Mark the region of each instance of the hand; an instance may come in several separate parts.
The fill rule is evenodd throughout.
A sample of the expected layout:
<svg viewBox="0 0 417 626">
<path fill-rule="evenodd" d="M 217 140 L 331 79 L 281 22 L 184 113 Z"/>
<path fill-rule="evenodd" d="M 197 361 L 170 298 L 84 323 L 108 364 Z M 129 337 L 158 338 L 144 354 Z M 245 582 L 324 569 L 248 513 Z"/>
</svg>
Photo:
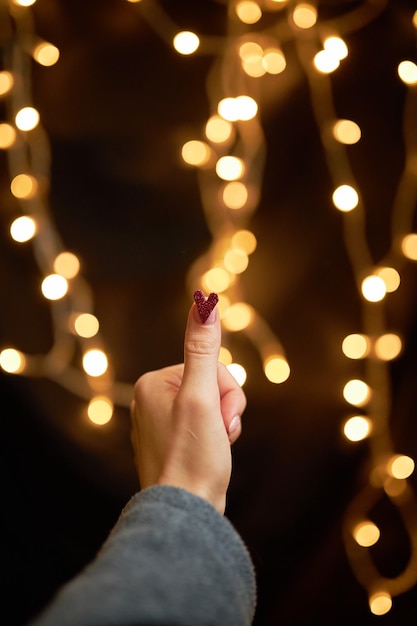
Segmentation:
<svg viewBox="0 0 417 626">
<path fill-rule="evenodd" d="M 223 514 L 225 509 L 226 494 L 231 474 L 231 446 L 241 433 L 240 417 L 247 403 L 244 393 L 226 367 L 217 361 L 221 342 L 221 330 L 218 310 L 214 309 L 206 322 L 202 325 L 194 303 L 189 313 L 185 335 L 184 350 L 184 363 L 144 374 L 135 384 L 135 394 L 131 409 L 132 421 L 132 440 L 141 488 L 156 484 L 164 484 L 184 488 L 209 501 Z"/>
</svg>

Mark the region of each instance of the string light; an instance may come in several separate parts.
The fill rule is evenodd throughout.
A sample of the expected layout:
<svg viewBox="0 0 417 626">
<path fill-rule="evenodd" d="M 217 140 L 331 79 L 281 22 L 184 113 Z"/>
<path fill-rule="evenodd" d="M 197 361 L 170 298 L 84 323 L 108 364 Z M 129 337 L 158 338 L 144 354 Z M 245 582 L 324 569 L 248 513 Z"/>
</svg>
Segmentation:
<svg viewBox="0 0 417 626">
<path fill-rule="evenodd" d="M 91 399 L 88 405 L 87 412 L 89 419 L 95 424 L 101 426 L 108 423 L 111 419 L 113 415 L 113 411 L 114 407 L 112 401 L 108 398 L 104 396 L 98 396 Z"/>
<path fill-rule="evenodd" d="M 39 123 L 40 119 L 39 112 L 33 107 L 24 107 L 17 112 L 15 118 L 15 122 L 18 129 L 24 131 L 29 131 L 34 129 Z"/>
<path fill-rule="evenodd" d="M 37 226 L 36 221 L 32 217 L 28 216 L 22 216 L 15 219 L 12 223 L 10 227 L 10 233 L 13 240 L 20 243 L 29 241 L 36 234 Z"/>
<path fill-rule="evenodd" d="M 198 49 L 200 42 L 198 37 L 195 33 L 188 31 L 181 31 L 175 35 L 173 41 L 173 45 L 176 51 L 183 55 L 189 55 L 194 53 Z"/>
<path fill-rule="evenodd" d="M 284 384 L 292 372 L 281 343 L 253 306 L 246 302 L 243 288 L 246 271 L 258 244 L 248 222 L 261 199 L 262 169 L 266 154 L 259 112 L 264 82 L 289 70 L 284 43 L 294 42 L 296 60 L 307 77 L 313 112 L 327 161 L 331 182 L 328 194 L 345 225 L 345 247 L 355 277 L 361 309 L 359 327 L 340 340 L 341 354 L 363 366 L 358 378 L 352 378 L 341 388 L 341 398 L 367 414 L 346 417 L 342 433 L 352 445 L 367 441 L 370 465 L 369 477 L 346 511 L 344 530 L 346 550 L 354 573 L 368 592 L 369 611 L 378 616 L 391 611 L 394 596 L 405 592 L 417 583 L 417 515 L 415 497 L 408 481 L 415 470 L 415 460 L 395 450 L 389 428 L 391 405 L 388 364 L 403 352 L 403 340 L 386 322 L 385 304 L 401 286 L 403 263 L 417 261 L 417 233 L 411 232 L 416 201 L 414 133 L 406 133 L 404 170 L 393 205 L 392 238 L 389 252 L 374 264 L 368 245 L 363 216 L 366 210 L 346 149 L 361 140 L 363 130 L 354 119 L 339 119 L 334 102 L 332 79 L 349 55 L 349 34 L 373 21 L 384 9 L 386 0 L 364 3 L 360 13 L 348 12 L 338 21 L 344 25 L 343 37 L 318 16 L 316 3 L 280 0 L 228 2 L 226 36 L 216 45 L 202 34 L 178 28 L 155 0 L 127 0 L 172 49 L 183 56 L 213 52 L 214 60 L 207 89 L 211 115 L 203 124 L 204 136 L 193 138 L 178 148 L 184 165 L 198 168 L 202 204 L 213 239 L 209 249 L 188 269 L 187 284 L 191 294 L 199 284 L 205 290 L 219 293 L 219 310 L 224 333 L 220 359 L 242 386 L 247 382 L 247 371 L 243 364 L 237 363 L 227 345 L 229 335 L 245 334 L 260 352 L 265 376 L 272 384 Z M 34 21 L 24 18 L 36 0 L 11 0 L 9 18 L 17 24 L 11 65 L 0 71 L 0 97 L 10 99 L 10 119 L 0 122 L 0 148 L 8 152 L 11 192 L 23 214 L 10 224 L 10 235 L 16 243 L 31 241 L 43 277 L 41 291 L 51 307 L 57 345 L 46 355 L 27 355 L 16 347 L 6 346 L 0 350 L 0 367 L 8 374 L 45 375 L 87 400 L 87 417 L 98 426 L 111 420 L 115 404 L 128 407 L 133 385 L 114 380 L 111 365 L 102 341 L 99 321 L 94 314 L 92 292 L 81 273 L 80 260 L 61 245 L 37 171 L 36 160 L 40 153 L 34 149 L 31 160 L 27 156 L 36 139 L 47 145 L 38 110 L 31 105 L 29 57 L 47 68 L 59 61 L 61 51 L 52 43 L 40 40 L 32 30 Z M 403 572 L 392 579 L 382 577 L 368 550 L 379 538 L 380 530 L 369 518 L 368 512 L 379 495 L 387 495 L 393 506 L 408 505 L 400 510 L 404 527 L 410 537 L 411 557 Z M 392 70 L 405 87 L 404 128 L 410 127 L 417 80 L 417 64 L 404 58 Z M 64 337 L 82 350 L 82 368 L 76 369 L 60 346 Z M 269 11 L 276 23 L 262 28 L 263 18 Z M 105 387 L 105 395 L 97 395 L 97 383 Z M 413 28 L 417 28 L 417 10 L 412 17 Z M 236 81 L 225 81 L 224 76 L 236 76 Z M 29 51 L 27 41 L 38 42 Z"/>
</svg>

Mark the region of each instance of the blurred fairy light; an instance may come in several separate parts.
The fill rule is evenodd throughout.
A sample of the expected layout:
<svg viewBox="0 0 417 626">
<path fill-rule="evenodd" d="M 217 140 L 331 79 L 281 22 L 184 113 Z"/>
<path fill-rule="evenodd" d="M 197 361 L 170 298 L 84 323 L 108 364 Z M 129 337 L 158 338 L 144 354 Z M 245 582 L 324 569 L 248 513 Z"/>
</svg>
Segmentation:
<svg viewBox="0 0 417 626">
<path fill-rule="evenodd" d="M 236 3 L 235 8 L 236 13 L 238 17 L 243 23 L 248 24 L 254 24 L 260 20 L 262 16 L 262 11 L 258 3 L 252 0 L 243 0 Z"/>
<path fill-rule="evenodd" d="M 333 134 L 336 140 L 342 143 L 347 144 L 355 144 L 360 140 L 361 136 L 361 130 L 358 124 L 351 120 L 346 120 L 344 119 L 336 121 L 333 127 Z"/>
<path fill-rule="evenodd" d="M 395 450 L 390 431 L 391 399 L 389 363 L 404 351 L 404 338 L 390 328 L 386 313 L 387 300 L 393 303 L 404 276 L 400 274 L 406 262 L 417 262 L 417 232 L 411 232 L 416 202 L 415 93 L 417 66 L 413 59 L 400 59 L 390 72 L 400 80 L 406 93 L 403 118 L 405 157 L 392 212 L 392 239 L 389 251 L 382 259 L 373 260 L 365 227 L 366 202 L 355 179 L 349 150 L 366 132 L 355 120 L 337 116 L 333 80 L 350 57 L 350 34 L 372 22 L 385 8 L 387 0 L 364 1 L 335 20 L 320 19 L 316 3 L 293 0 L 227 0 L 225 35 L 214 37 L 178 27 L 157 0 L 126 0 L 169 46 L 180 55 L 214 55 L 209 79 L 205 84 L 210 115 L 201 125 L 202 136 L 191 137 L 178 150 L 184 166 L 196 167 L 202 205 L 213 240 L 207 251 L 190 266 L 186 282 L 191 296 L 196 287 L 219 293 L 218 307 L 223 328 L 223 344 L 219 357 L 241 386 L 247 383 L 247 368 L 236 361 L 228 344 L 242 332 L 259 352 L 265 377 L 272 384 L 284 384 L 292 372 L 281 341 L 253 306 L 246 302 L 244 291 L 246 272 L 258 243 L 249 223 L 260 202 L 266 144 L 261 122 L 263 97 L 276 79 L 278 92 L 280 76 L 299 65 L 307 80 L 313 114 L 322 143 L 330 177 L 328 200 L 339 212 L 345 228 L 345 248 L 355 279 L 361 310 L 359 325 L 340 341 L 340 352 L 362 369 L 339 390 L 341 399 L 365 414 L 347 415 L 342 430 L 348 444 L 368 446 L 369 476 L 345 513 L 344 531 L 346 551 L 355 575 L 368 593 L 369 610 L 379 616 L 391 610 L 394 598 L 417 584 L 417 504 L 409 479 L 415 471 L 415 459 Z M 51 217 L 44 186 L 47 139 L 31 93 L 31 67 L 33 60 L 47 70 L 60 60 L 60 48 L 33 33 L 34 20 L 25 18 L 35 0 L 10 0 L 10 20 L 13 26 L 12 54 L 7 56 L 0 72 L 0 98 L 7 100 L 9 119 L 0 121 L 0 149 L 7 152 L 10 175 L 10 190 L 22 215 L 11 220 L 10 235 L 17 244 L 30 241 L 43 279 L 41 288 L 51 307 L 56 343 L 47 355 L 30 355 L 11 345 L 0 348 L 0 367 L 9 374 L 47 376 L 87 401 L 87 417 L 98 426 L 109 422 L 117 405 L 129 407 L 133 384 L 114 380 L 110 356 L 106 353 L 90 287 L 83 277 L 79 258 L 64 248 Z M 397 576 L 388 579 L 382 575 L 369 550 L 379 538 L 380 529 L 369 520 L 369 512 L 379 496 L 386 496 L 398 510 L 412 547 L 409 562 Z M 295 50 L 295 57 L 286 58 L 287 43 Z M 413 28 L 417 30 L 417 11 L 411 17 Z M 72 341 L 74 349 L 61 348 Z"/>
<path fill-rule="evenodd" d="M 16 113 L 15 120 L 16 125 L 19 130 L 26 131 L 30 131 L 34 129 L 39 123 L 40 119 L 39 112 L 33 107 L 28 106 L 21 109 Z"/>
<path fill-rule="evenodd" d="M 355 416 L 351 417 L 345 422 L 343 429 L 344 434 L 347 439 L 351 441 L 361 441 L 367 437 L 368 437 L 372 430 L 372 425 L 368 418 L 364 416 L 360 415 Z"/>
<path fill-rule="evenodd" d="M 241 364 L 232 362 L 234 363 L 227 364 L 226 366 L 229 371 L 241 387 L 245 384 L 247 378 L 247 374 L 245 369 Z"/>
<path fill-rule="evenodd" d="M 103 375 L 107 371 L 108 365 L 108 360 L 106 354 L 102 350 L 96 349 L 89 349 L 84 355 L 82 360 L 83 368 L 87 374 L 93 377 L 98 377 Z"/>
<path fill-rule="evenodd" d="M 195 33 L 188 31 L 181 31 L 175 35 L 173 41 L 173 45 L 176 51 L 183 55 L 189 55 L 194 53 L 198 49 L 200 42 L 199 37 Z"/>
<path fill-rule="evenodd" d="M 375 274 L 380 277 L 384 281 L 386 290 L 387 293 L 391 293 L 397 290 L 400 285 L 401 279 L 399 272 L 395 268 L 389 267 L 380 267 L 375 270 Z"/>
<path fill-rule="evenodd" d="M 0 71 L 0 96 L 2 96 L 6 94 L 12 89 L 14 82 L 13 76 L 10 72 L 6 71 Z"/>
<path fill-rule="evenodd" d="M 58 62 L 60 54 L 59 50 L 56 46 L 44 41 L 37 44 L 34 48 L 32 53 L 34 60 L 38 62 L 41 65 L 48 67 L 53 65 Z"/>
<path fill-rule="evenodd" d="M 112 401 L 108 398 L 104 396 L 98 396 L 91 399 L 88 405 L 87 412 L 89 419 L 95 424 L 100 426 L 108 423 L 112 419 L 114 407 Z"/>
<path fill-rule="evenodd" d="M 17 242 L 26 242 L 33 238 L 36 233 L 37 227 L 36 221 L 32 217 L 28 216 L 22 216 L 15 219 L 12 223 L 10 227 L 10 233 L 13 240 Z"/>
<path fill-rule="evenodd" d="M 205 130 L 207 138 L 214 143 L 222 143 L 228 141 L 231 137 L 233 133 L 233 126 L 229 121 L 224 119 L 218 115 L 213 115 L 215 116 L 210 117 L 206 124 Z"/>
<path fill-rule="evenodd" d="M 14 127 L 9 124 L 5 123 L 0 123 L 0 149 L 6 149 L 10 148 L 14 144 L 16 137 L 16 132 Z"/>
<path fill-rule="evenodd" d="M 417 65 L 414 61 L 406 60 L 401 62 L 398 66 L 398 74 L 402 81 L 408 85 L 413 85 L 417 84 Z"/>
<path fill-rule="evenodd" d="M 362 334 L 356 333 L 349 335 L 345 337 L 342 343 L 342 350 L 345 355 L 349 358 L 354 359 L 361 359 L 366 357 L 369 353 L 369 347 L 370 343 L 368 337 Z"/>
<path fill-rule="evenodd" d="M 380 536 L 380 529 L 372 522 L 367 520 L 361 522 L 353 529 L 352 533 L 355 539 L 360 546 L 366 547 L 370 547 L 374 545 L 379 540 Z"/>
<path fill-rule="evenodd" d="M 17 374 L 23 372 L 25 367 L 25 357 L 22 352 L 13 348 L 4 348 L 0 353 L 0 366 L 5 372 Z"/>
<path fill-rule="evenodd" d="M 27 174 L 19 174 L 12 179 L 10 187 L 12 194 L 17 198 L 26 198 L 24 199 L 32 198 L 36 194 L 37 188 L 37 182 L 35 178 Z"/>
<path fill-rule="evenodd" d="M 79 272 L 80 268 L 80 263 L 78 257 L 74 254 L 70 252 L 66 251 L 62 252 L 55 258 L 53 266 L 56 273 L 62 276 L 67 279 L 71 279 L 75 277 Z"/>
<path fill-rule="evenodd" d="M 381 277 L 376 275 L 372 275 L 364 278 L 361 284 L 361 290 L 364 298 L 370 302 L 378 302 L 382 300 L 385 296 L 387 291 L 385 282 Z"/>
<path fill-rule="evenodd" d="M 369 400 L 371 395 L 371 391 L 368 385 L 365 381 L 358 379 L 352 379 L 345 384 L 343 390 L 343 395 L 346 401 L 351 404 L 355 406 L 361 407 L 365 405 Z"/>
<path fill-rule="evenodd" d="M 352 210 L 357 207 L 359 199 L 358 194 L 355 188 L 349 185 L 345 184 L 336 188 L 333 193 L 333 202 L 336 208 L 344 212 L 348 212 Z"/>
<path fill-rule="evenodd" d="M 62 276 L 58 274 L 50 274 L 44 278 L 41 285 L 41 289 L 43 294 L 46 299 L 51 300 L 58 300 L 62 298 L 67 294 L 68 288 L 68 283 L 66 279 Z"/>
<path fill-rule="evenodd" d="M 74 314 L 72 324 L 70 324 L 70 328 L 73 328 L 75 333 L 76 333 L 81 337 L 90 338 L 98 334 L 99 328 L 99 322 L 96 316 L 92 314 L 88 313 L 83 313 L 79 314 Z"/>
</svg>

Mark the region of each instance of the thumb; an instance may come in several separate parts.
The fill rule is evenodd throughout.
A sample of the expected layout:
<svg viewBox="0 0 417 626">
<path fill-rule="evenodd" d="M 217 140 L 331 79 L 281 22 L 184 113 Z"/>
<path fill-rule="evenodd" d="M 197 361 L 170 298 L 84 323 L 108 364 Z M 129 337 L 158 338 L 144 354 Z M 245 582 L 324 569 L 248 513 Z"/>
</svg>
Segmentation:
<svg viewBox="0 0 417 626">
<path fill-rule="evenodd" d="M 183 384 L 192 387 L 200 392 L 218 392 L 217 372 L 219 351 L 221 343 L 221 327 L 219 314 L 216 306 L 218 299 L 218 295 L 213 293 L 206 299 L 202 291 L 196 291 L 194 295 L 195 302 L 189 312 L 185 334 L 184 347 L 184 365 Z"/>
</svg>

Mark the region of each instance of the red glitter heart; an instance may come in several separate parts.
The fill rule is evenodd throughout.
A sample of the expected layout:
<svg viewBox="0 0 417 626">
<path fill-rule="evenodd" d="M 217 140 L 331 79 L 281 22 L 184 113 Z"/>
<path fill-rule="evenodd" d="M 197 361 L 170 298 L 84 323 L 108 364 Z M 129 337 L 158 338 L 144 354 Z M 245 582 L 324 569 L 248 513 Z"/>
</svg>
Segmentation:
<svg viewBox="0 0 417 626">
<path fill-rule="evenodd" d="M 218 295 L 215 293 L 211 293 L 206 300 L 204 294 L 201 290 L 197 290 L 194 294 L 194 300 L 196 304 L 199 315 L 201 319 L 202 323 L 205 323 L 213 309 L 214 309 L 219 299 Z"/>
</svg>

